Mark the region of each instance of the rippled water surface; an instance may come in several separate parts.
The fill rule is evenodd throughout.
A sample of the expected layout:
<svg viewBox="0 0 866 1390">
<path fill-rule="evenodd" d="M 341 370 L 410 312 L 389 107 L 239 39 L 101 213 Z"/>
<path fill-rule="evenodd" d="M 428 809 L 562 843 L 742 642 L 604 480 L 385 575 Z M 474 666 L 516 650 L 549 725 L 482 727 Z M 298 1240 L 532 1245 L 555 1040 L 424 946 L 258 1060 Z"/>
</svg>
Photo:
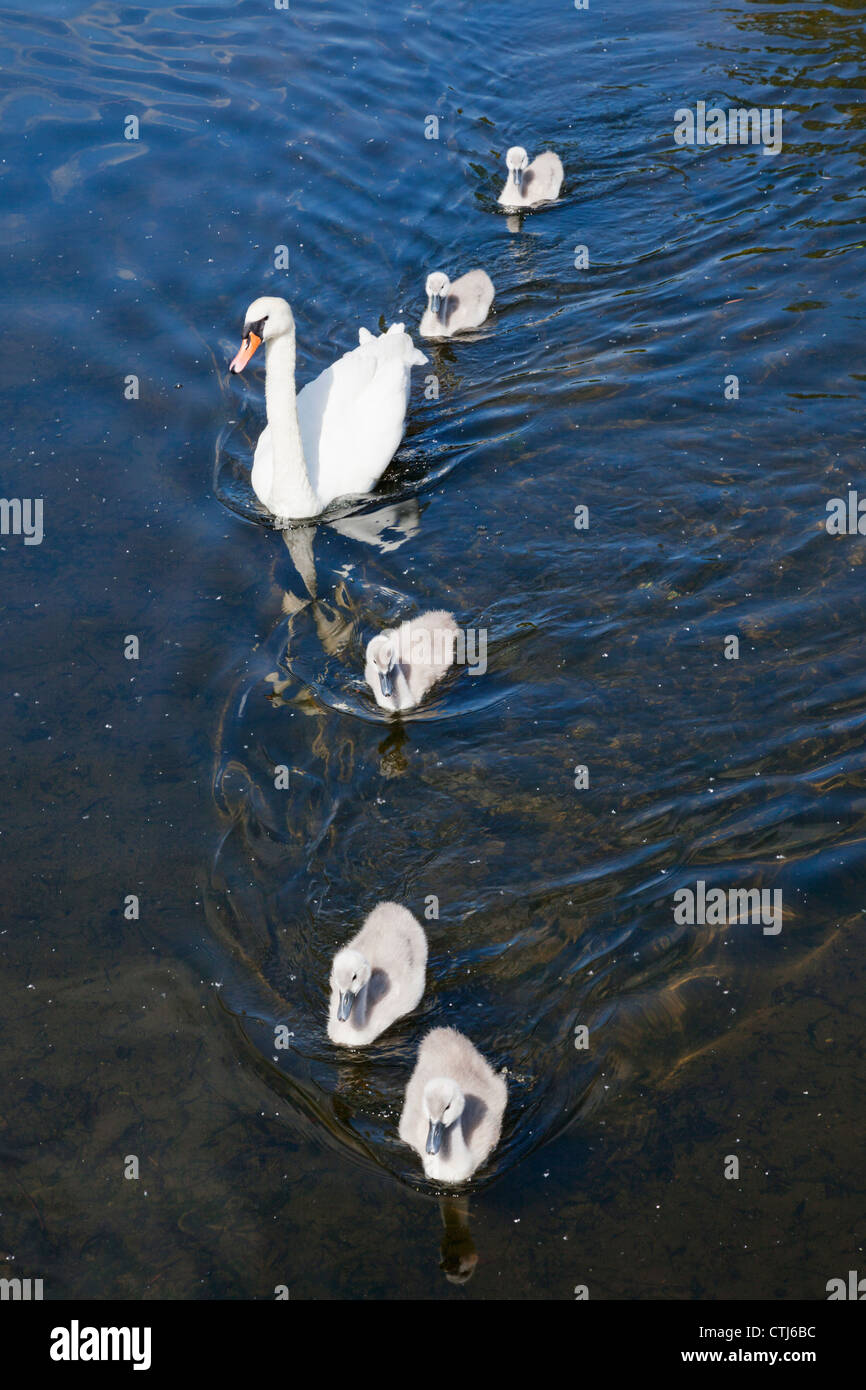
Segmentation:
<svg viewBox="0 0 866 1390">
<path fill-rule="evenodd" d="M 142 6 L 60 0 L 2 12 L 3 250 L 8 264 L 2 382 L 7 424 L 3 496 L 44 498 L 43 544 L 3 535 L 4 881 L 0 1144 L 0 1254 L 54 1297 L 267 1298 L 282 1284 L 297 1298 L 568 1298 L 584 1283 L 593 1298 L 822 1298 L 827 1280 L 863 1263 L 863 876 L 866 854 L 864 536 L 826 534 L 827 500 L 866 486 L 864 463 L 864 4 L 591 3 L 293 3 L 285 12 L 251 0 Z M 402 446 L 373 499 L 336 507 L 319 526 L 275 531 L 249 488 L 250 450 L 264 422 L 263 365 L 227 378 L 248 301 L 284 293 L 296 313 L 301 384 L 357 342 L 357 328 L 419 323 L 426 272 L 485 265 L 497 286 L 493 316 L 476 335 L 424 349 Z M 469 1193 L 443 1203 L 397 1135 L 401 1097 L 423 1029 L 459 1026 L 510 1079 L 503 1140 Z M 428 914 L 429 985 L 421 1007 L 362 1054 L 335 1053 L 324 1032 L 329 958 L 381 897 Z M 383 717 L 362 681 L 364 645 L 382 626 L 435 607 L 488 634 L 488 671 L 455 675 L 402 724 Z M 674 110 L 701 102 L 784 108 L 784 149 L 677 147 Z M 782 891 L 782 929 L 676 922 L 674 893 L 697 884 Z M 515 220 L 496 205 L 509 144 L 560 152 L 567 178 L 557 205 Z"/>
</svg>

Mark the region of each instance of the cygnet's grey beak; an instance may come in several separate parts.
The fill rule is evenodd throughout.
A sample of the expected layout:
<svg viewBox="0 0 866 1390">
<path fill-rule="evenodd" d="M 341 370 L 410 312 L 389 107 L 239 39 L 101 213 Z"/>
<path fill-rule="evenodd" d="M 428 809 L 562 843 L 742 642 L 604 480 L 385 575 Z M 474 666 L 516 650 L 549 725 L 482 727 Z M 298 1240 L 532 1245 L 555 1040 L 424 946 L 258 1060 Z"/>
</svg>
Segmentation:
<svg viewBox="0 0 866 1390">
<path fill-rule="evenodd" d="M 379 671 L 379 676 L 381 691 L 384 697 L 389 697 L 392 692 L 392 684 L 390 672 L 383 672 Z"/>
<path fill-rule="evenodd" d="M 442 1122 L 434 1122 L 430 1120 L 426 1144 L 426 1151 L 428 1155 L 435 1155 L 439 1152 L 442 1142 L 443 1126 Z"/>
<path fill-rule="evenodd" d="M 441 302 L 441 295 L 433 293 L 430 297 L 430 305 L 431 311 L 436 315 L 440 314 L 439 313 Z"/>
<path fill-rule="evenodd" d="M 518 191 L 520 191 L 522 182 L 523 174 L 522 169 L 515 167 L 512 171 L 515 184 Z"/>
<path fill-rule="evenodd" d="M 338 1021 L 345 1021 L 349 1018 L 355 1001 L 356 995 L 351 991 L 341 992 L 338 1010 Z"/>
</svg>

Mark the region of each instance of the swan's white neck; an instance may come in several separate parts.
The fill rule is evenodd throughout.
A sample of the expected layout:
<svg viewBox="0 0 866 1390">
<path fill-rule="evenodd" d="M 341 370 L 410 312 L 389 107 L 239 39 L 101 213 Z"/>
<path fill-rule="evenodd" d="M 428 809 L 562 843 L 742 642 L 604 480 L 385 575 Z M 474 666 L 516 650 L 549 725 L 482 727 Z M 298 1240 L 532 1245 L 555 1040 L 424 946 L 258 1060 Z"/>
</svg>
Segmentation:
<svg viewBox="0 0 866 1390">
<path fill-rule="evenodd" d="M 273 467 L 270 495 L 265 502 L 276 516 L 288 518 L 316 515 L 321 509 L 318 498 L 310 482 L 304 455 L 298 417 L 295 381 L 295 335 L 293 330 L 266 342 L 266 407 L 271 436 Z"/>
</svg>

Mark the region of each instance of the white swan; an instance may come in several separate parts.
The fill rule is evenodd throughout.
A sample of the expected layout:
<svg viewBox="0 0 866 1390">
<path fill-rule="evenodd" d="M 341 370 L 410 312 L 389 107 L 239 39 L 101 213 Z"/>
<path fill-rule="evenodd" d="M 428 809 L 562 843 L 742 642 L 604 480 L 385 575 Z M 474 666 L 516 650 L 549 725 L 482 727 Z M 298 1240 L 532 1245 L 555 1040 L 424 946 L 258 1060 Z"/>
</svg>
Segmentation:
<svg viewBox="0 0 866 1390">
<path fill-rule="evenodd" d="M 421 1043 L 415 1069 L 406 1089 L 404 1107 L 399 1126 L 399 1137 L 420 1155 L 427 1177 L 442 1183 L 459 1183 L 468 1179 L 486 1159 L 499 1141 L 508 1088 L 503 1076 L 495 1073 L 468 1038 L 452 1028 L 439 1028 L 430 1032 Z"/>
<path fill-rule="evenodd" d="M 428 306 L 422 318 L 419 330 L 422 336 L 429 338 L 446 337 L 458 332 L 476 328 L 483 324 L 489 313 L 495 294 L 493 283 L 484 270 L 476 269 L 466 273 L 453 282 L 442 271 L 429 274 L 426 281 Z"/>
<path fill-rule="evenodd" d="M 411 912 L 396 903 L 384 902 L 377 905 L 368 916 L 360 932 L 334 957 L 330 980 L 331 992 L 327 1033 L 334 1044 L 357 1047 L 368 1044 L 399 1018 L 416 1007 L 423 995 L 427 954 L 427 940 L 424 931 Z"/>
<path fill-rule="evenodd" d="M 543 152 L 530 163 L 525 149 L 516 145 L 507 151 L 506 164 L 509 172 L 506 183 L 498 199 L 499 204 L 512 210 L 536 206 L 541 203 L 556 200 L 559 196 L 564 174 L 562 162 L 553 151 Z"/>
<path fill-rule="evenodd" d="M 459 630 L 452 614 L 441 610 L 425 613 L 414 619 L 405 621 L 398 628 L 385 631 L 372 638 L 366 648 L 365 677 L 379 706 L 393 712 L 416 707 L 434 684 L 441 679 L 454 663 Z"/>
<path fill-rule="evenodd" d="M 257 496 L 276 517 L 287 520 L 318 516 L 334 499 L 369 493 L 385 471 L 402 438 L 409 394 L 411 366 L 428 362 L 400 324 L 392 324 L 387 333 L 375 337 L 363 327 L 359 329 L 360 346 L 348 352 L 295 395 L 295 324 L 290 306 L 283 298 L 263 297 L 254 301 L 246 312 L 242 346 L 228 368 L 233 373 L 241 373 L 262 341 L 266 347 L 266 401 L 268 424 L 257 442 L 252 471 L 252 484 Z"/>
</svg>

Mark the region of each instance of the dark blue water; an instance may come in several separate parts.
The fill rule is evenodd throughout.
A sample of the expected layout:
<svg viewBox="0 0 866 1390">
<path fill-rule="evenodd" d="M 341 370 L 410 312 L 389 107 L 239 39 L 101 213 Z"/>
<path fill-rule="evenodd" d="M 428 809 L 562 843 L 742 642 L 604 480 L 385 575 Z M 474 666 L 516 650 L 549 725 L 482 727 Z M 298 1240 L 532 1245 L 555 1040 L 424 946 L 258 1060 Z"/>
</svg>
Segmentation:
<svg viewBox="0 0 866 1390">
<path fill-rule="evenodd" d="M 570 1298 L 579 1283 L 595 1298 L 820 1298 L 862 1249 L 862 1077 L 866 678 L 862 535 L 827 535 L 827 501 L 866 486 L 863 456 L 864 196 L 864 4 L 758 5 L 498 4 L 208 3 L 171 6 L 55 3 L 2 12 L 3 249 L 8 263 L 2 381 L 7 423 L 2 496 L 44 500 L 43 543 L 2 535 L 5 919 L 0 930 L 0 1254 L 53 1297 L 268 1298 L 283 1284 L 294 1298 Z M 262 369 L 227 377 L 248 302 L 261 293 L 286 295 L 296 316 L 301 384 L 357 342 L 357 328 L 419 323 L 427 271 L 485 266 L 497 286 L 493 316 L 478 335 L 424 349 L 401 449 L 373 498 L 315 527 L 278 533 L 256 505 L 247 473 L 264 414 Z M 423 1029 L 457 1025 L 510 1077 L 504 1138 L 469 1195 L 443 1204 L 397 1136 L 401 1097 Z M 421 917 L 432 894 L 428 988 L 420 1010 L 359 1056 L 335 1054 L 324 1030 L 329 958 L 380 898 L 399 899 Z M 362 684 L 364 644 L 383 625 L 440 606 L 490 635 L 488 672 L 451 681 L 402 726 L 385 720 Z M 676 146 L 674 111 L 699 103 L 784 109 L 784 148 Z M 782 892 L 782 928 L 676 922 L 674 893 L 697 883 Z M 558 205 L 514 221 L 496 206 L 508 145 L 559 151 L 567 177 Z M 276 1025 L 290 1029 L 291 1049 L 274 1050 Z M 126 1155 L 139 1157 L 140 1180 L 124 1180 Z"/>
</svg>

